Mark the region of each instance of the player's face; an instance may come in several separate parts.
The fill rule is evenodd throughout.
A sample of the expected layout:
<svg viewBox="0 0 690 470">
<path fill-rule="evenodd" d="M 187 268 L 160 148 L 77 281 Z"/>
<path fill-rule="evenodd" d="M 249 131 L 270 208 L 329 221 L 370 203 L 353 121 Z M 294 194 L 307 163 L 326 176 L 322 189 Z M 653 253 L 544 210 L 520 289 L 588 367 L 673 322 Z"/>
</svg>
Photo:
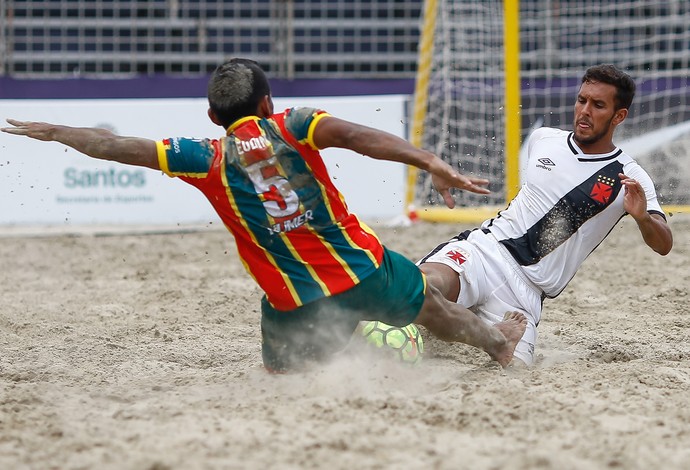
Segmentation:
<svg viewBox="0 0 690 470">
<path fill-rule="evenodd" d="M 596 153 L 604 153 L 613 149 L 612 136 L 616 125 L 622 120 L 619 114 L 620 110 L 615 110 L 615 100 L 616 90 L 615 86 L 609 84 L 596 82 L 586 82 L 581 85 L 574 108 L 574 138 L 577 144 L 585 151 Z"/>
</svg>

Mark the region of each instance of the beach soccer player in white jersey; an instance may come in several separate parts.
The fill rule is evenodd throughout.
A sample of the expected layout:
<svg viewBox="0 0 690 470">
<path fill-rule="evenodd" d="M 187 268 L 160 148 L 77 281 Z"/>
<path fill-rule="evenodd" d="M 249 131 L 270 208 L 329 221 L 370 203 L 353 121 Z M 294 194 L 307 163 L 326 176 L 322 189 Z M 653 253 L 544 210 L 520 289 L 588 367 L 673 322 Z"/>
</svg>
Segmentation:
<svg viewBox="0 0 690 470">
<path fill-rule="evenodd" d="M 490 324 L 502 320 L 505 311 L 521 311 L 528 317 L 528 327 L 514 353 L 514 365 L 532 365 L 543 299 L 556 297 L 567 285 L 584 261 L 606 237 L 623 216 L 629 214 L 636 222 L 645 243 L 660 255 L 669 254 L 673 244 L 673 238 L 650 177 L 629 155 L 612 143 L 614 131 L 626 118 L 635 93 L 635 84 L 631 77 L 612 65 L 598 65 L 588 69 L 582 78 L 574 107 L 574 130 L 570 131 L 552 128 L 541 128 L 534 131 L 527 142 L 528 155 L 522 188 L 506 209 L 481 224 L 480 228 L 462 233 L 440 245 L 419 261 L 420 268 L 436 286 L 441 286 L 445 297 L 468 308 Z"/>
</svg>

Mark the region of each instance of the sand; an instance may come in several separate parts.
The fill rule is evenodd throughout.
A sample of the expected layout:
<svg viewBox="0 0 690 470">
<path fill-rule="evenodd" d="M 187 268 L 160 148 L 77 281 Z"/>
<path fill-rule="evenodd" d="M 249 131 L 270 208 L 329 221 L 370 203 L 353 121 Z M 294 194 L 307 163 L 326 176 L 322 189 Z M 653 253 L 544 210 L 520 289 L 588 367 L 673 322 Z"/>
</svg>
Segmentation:
<svg viewBox="0 0 690 470">
<path fill-rule="evenodd" d="M 28 236 L 8 229 L 0 239 L 0 469 L 388 469 L 603 469 L 690 468 L 690 216 L 678 214 L 670 218 L 676 245 L 668 257 L 660 257 L 644 246 L 632 220 L 624 220 L 588 260 L 560 297 L 546 301 L 533 369 L 504 372 L 483 353 L 466 346 L 439 342 L 422 329 L 427 350 L 421 366 L 409 367 L 381 358 L 352 354 L 304 374 L 268 376 L 260 365 L 259 292 L 237 259 L 233 241 L 225 231 L 213 225 L 185 231 L 94 230 L 72 234 L 40 230 Z M 419 223 L 409 227 L 375 227 L 385 244 L 415 259 L 443 239 L 468 227 Z"/>
</svg>

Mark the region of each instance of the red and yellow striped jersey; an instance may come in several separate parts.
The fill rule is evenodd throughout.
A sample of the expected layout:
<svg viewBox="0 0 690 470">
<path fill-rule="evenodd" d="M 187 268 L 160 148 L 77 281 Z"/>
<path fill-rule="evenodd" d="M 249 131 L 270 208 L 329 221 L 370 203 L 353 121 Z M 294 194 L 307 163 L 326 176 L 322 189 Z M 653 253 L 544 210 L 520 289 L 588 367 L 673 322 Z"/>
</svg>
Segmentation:
<svg viewBox="0 0 690 470">
<path fill-rule="evenodd" d="M 159 163 L 166 175 L 180 178 L 203 192 L 235 238 L 239 255 L 246 269 L 265 292 L 270 303 L 278 310 L 290 310 L 320 298 L 346 291 L 377 270 L 383 257 L 383 247 L 374 232 L 349 211 L 342 195 L 333 184 L 320 154 L 313 141 L 313 132 L 320 119 L 329 116 L 323 111 L 311 108 L 290 108 L 269 118 L 247 117 L 236 122 L 228 130 L 226 137 L 219 139 L 203 139 L 172 138 L 157 142 Z"/>
</svg>

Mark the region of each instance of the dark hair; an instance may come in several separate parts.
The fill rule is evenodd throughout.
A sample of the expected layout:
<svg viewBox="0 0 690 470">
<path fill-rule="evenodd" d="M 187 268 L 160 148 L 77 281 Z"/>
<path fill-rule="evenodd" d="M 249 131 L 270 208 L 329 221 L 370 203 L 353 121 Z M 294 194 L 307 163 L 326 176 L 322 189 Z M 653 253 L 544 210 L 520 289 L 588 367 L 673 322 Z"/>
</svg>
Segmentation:
<svg viewBox="0 0 690 470">
<path fill-rule="evenodd" d="M 208 84 L 207 95 L 210 107 L 221 123 L 226 129 L 238 119 L 256 114 L 260 102 L 265 96 L 270 95 L 270 87 L 266 75 L 256 62 L 248 59 L 234 58 L 217 67 L 212 74 Z"/>
<path fill-rule="evenodd" d="M 615 86 L 617 90 L 615 100 L 616 110 L 621 109 L 629 109 L 632 103 L 635 94 L 636 86 L 634 80 L 626 73 L 622 71 L 615 66 L 610 64 L 600 64 L 602 65 L 593 66 L 587 69 L 582 79 L 581 83 L 590 82 L 597 82 L 609 84 Z"/>
</svg>

